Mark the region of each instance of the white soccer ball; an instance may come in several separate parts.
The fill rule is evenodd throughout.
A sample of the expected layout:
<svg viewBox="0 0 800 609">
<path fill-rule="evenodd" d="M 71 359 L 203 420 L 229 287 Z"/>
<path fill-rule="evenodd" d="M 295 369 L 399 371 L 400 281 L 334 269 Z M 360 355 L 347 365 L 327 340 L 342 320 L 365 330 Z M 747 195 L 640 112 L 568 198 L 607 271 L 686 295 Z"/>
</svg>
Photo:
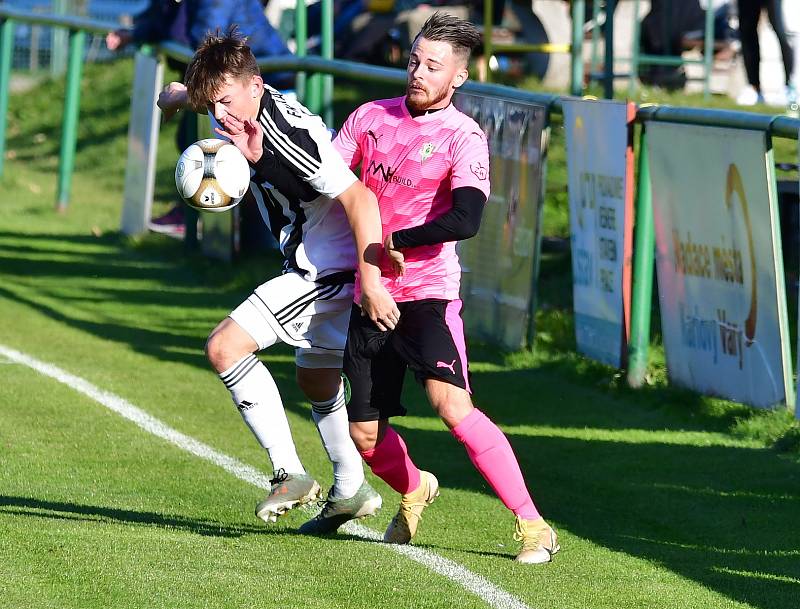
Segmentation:
<svg viewBox="0 0 800 609">
<path fill-rule="evenodd" d="M 175 175 L 176 186 L 180 195 L 188 205 L 200 211 L 222 212 L 230 209 L 240 202 L 249 187 L 250 177 L 250 169 L 247 160 L 237 147 L 223 140 L 211 138 L 198 141 L 188 147 L 181 155 L 176 166 Z"/>
</svg>

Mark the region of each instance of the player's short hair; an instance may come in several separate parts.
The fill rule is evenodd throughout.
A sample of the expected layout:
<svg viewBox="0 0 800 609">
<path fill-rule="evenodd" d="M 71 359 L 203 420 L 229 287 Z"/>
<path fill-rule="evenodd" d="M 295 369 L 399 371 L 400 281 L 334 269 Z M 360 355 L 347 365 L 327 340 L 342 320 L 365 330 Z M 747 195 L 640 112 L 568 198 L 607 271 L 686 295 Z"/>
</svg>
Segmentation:
<svg viewBox="0 0 800 609">
<path fill-rule="evenodd" d="M 428 18 L 415 38 L 414 43 L 421 37 L 431 41 L 442 41 L 447 42 L 452 46 L 454 54 L 463 61 L 468 64 L 472 52 L 481 44 L 481 34 L 472 23 L 448 13 L 438 11 Z"/>
<path fill-rule="evenodd" d="M 228 78 L 248 81 L 252 76 L 261 74 L 255 56 L 235 25 L 223 33 L 219 30 L 206 36 L 197 49 L 187 68 L 185 84 L 187 88 L 189 106 L 198 111 L 205 111 L 207 103 L 222 89 Z"/>
</svg>

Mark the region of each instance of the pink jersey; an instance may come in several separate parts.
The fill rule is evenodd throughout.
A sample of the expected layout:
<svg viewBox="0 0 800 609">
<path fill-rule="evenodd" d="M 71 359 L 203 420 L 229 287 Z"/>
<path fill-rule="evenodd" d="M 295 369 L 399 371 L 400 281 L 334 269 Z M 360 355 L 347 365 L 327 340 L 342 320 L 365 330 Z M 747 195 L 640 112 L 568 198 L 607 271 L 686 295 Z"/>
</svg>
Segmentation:
<svg viewBox="0 0 800 609">
<path fill-rule="evenodd" d="M 477 123 L 451 105 L 444 109 L 413 118 L 405 105 L 405 97 L 365 103 L 349 116 L 333 144 L 352 169 L 361 164 L 361 179 L 377 196 L 383 228 L 383 237 L 397 230 L 419 226 L 442 215 L 452 207 L 452 190 L 461 187 L 474 187 L 489 195 L 489 162 L 486 138 Z M 382 265 L 382 281 L 396 301 L 404 301 L 437 298 L 451 300 L 459 298 L 461 270 L 454 241 L 441 244 L 404 249 L 406 272 L 403 277 L 395 277 L 387 260 Z M 357 281 L 356 301 L 361 297 Z"/>
</svg>

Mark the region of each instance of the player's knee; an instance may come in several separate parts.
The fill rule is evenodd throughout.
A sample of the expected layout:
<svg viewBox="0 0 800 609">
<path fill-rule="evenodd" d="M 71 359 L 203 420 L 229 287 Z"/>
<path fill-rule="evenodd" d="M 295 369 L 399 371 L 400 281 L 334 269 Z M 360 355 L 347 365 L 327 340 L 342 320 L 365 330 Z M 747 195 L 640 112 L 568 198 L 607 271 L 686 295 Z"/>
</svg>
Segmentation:
<svg viewBox="0 0 800 609">
<path fill-rule="evenodd" d="M 313 402 L 319 402 L 336 398 L 338 394 L 341 382 L 341 374 L 339 368 L 305 368 L 297 366 L 296 371 L 296 379 L 298 386 L 307 398 Z"/>
<path fill-rule="evenodd" d="M 468 416 L 474 407 L 469 400 L 447 400 L 433 405 L 434 409 L 445 424 L 451 429 L 458 425 L 462 420 Z"/>
<path fill-rule="evenodd" d="M 213 332 L 207 339 L 205 346 L 205 354 L 212 367 L 221 373 L 225 368 L 220 368 L 223 364 L 224 344 L 224 339 L 219 333 Z"/>
<path fill-rule="evenodd" d="M 214 369 L 219 373 L 221 373 L 229 368 L 242 358 L 252 352 L 237 345 L 235 341 L 230 340 L 226 333 L 214 331 L 208 338 L 206 342 L 205 349 L 206 357 Z"/>
<path fill-rule="evenodd" d="M 375 423 L 370 424 L 366 424 L 355 422 L 350 422 L 350 435 L 358 451 L 362 454 L 375 448 L 378 438 L 378 427 Z"/>
</svg>

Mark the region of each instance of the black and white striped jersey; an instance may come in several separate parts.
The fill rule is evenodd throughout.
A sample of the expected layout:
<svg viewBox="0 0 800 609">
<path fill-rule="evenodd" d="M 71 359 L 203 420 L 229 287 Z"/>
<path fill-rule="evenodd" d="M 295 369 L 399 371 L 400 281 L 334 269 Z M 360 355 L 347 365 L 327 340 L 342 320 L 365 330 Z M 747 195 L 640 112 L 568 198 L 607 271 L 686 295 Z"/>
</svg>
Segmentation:
<svg viewBox="0 0 800 609">
<path fill-rule="evenodd" d="M 337 271 L 355 270 L 357 262 L 353 237 L 343 206 L 334 199 L 358 180 L 332 145 L 330 133 L 319 116 L 313 114 L 298 102 L 265 85 L 259 112 L 258 121 L 264 133 L 264 153 L 255 167 L 251 166 L 252 179 L 247 197 L 254 197 L 263 219 L 276 239 L 285 258 L 284 270 L 298 272 L 311 281 Z M 219 126 L 212 114 L 211 121 L 214 126 Z"/>
</svg>

